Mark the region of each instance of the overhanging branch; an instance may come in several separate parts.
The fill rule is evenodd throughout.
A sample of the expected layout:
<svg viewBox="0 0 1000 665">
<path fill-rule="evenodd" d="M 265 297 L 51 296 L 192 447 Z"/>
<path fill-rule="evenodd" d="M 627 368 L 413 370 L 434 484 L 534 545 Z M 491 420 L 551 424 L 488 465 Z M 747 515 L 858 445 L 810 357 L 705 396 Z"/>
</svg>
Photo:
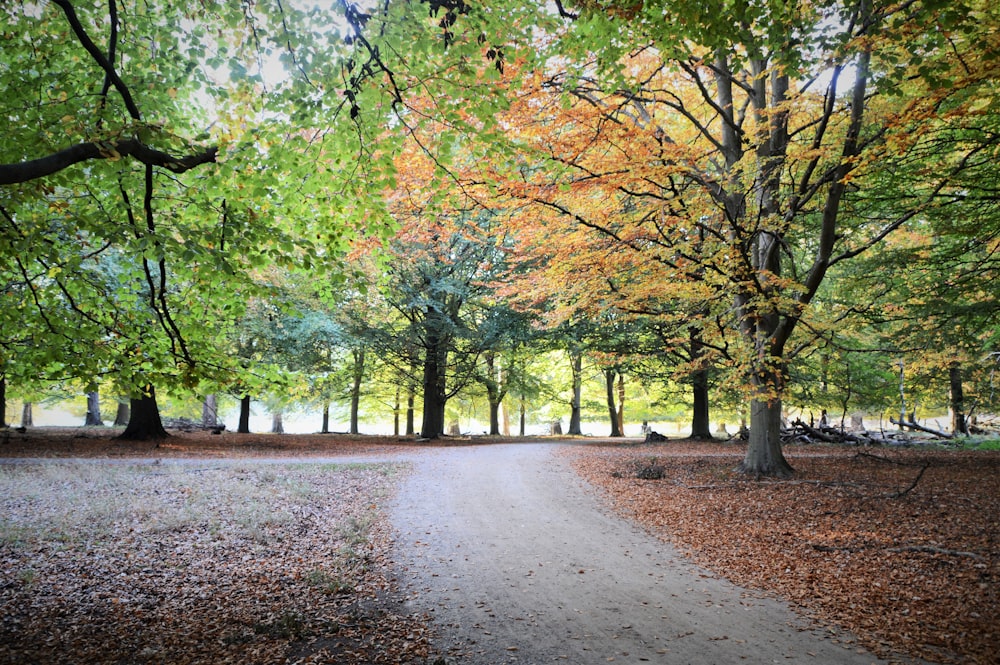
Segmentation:
<svg viewBox="0 0 1000 665">
<path fill-rule="evenodd" d="M 97 159 L 116 159 L 129 156 L 146 165 L 165 168 L 175 173 L 183 173 L 205 163 L 215 163 L 218 149 L 213 146 L 196 153 L 179 157 L 152 148 L 134 138 L 115 141 L 81 143 L 37 159 L 11 164 L 0 164 L 0 185 L 6 185 L 22 183 L 48 176 L 81 162 Z"/>
</svg>

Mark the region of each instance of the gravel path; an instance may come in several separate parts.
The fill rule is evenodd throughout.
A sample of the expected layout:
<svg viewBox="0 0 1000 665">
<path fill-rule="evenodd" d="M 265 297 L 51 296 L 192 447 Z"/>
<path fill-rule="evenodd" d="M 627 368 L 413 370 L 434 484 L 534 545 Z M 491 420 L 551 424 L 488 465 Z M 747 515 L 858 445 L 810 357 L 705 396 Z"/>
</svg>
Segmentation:
<svg viewBox="0 0 1000 665">
<path fill-rule="evenodd" d="M 596 492 L 584 484 L 556 454 L 554 444 L 516 444 L 441 448 L 413 458 L 414 470 L 396 496 L 390 513 L 399 535 L 397 559 L 408 602 L 415 612 L 428 612 L 442 636 L 438 645 L 454 662 L 471 665 L 526 664 L 566 662 L 580 665 L 647 662 L 677 664 L 766 663 L 867 664 L 881 661 L 832 632 L 813 629 L 784 604 L 732 585 L 687 562 L 669 546 L 606 510 Z"/>
</svg>

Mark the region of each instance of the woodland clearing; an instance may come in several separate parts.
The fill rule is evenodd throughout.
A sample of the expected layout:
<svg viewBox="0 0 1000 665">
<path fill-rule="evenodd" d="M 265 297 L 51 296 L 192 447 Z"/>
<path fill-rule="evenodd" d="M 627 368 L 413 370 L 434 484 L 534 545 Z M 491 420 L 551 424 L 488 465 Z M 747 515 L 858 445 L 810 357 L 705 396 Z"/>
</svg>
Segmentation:
<svg viewBox="0 0 1000 665">
<path fill-rule="evenodd" d="M 0 535 L 0 662 L 158 663 L 263 662 L 415 663 L 455 662 L 437 646 L 435 619 L 405 601 L 394 556 L 393 533 L 385 507 L 411 462 L 442 446 L 477 447 L 492 440 L 445 440 L 444 445 L 373 437 L 183 433 L 153 447 L 117 441 L 110 430 L 45 429 L 11 434 L 0 455 L 13 463 L 0 466 L 3 514 Z M 886 658 L 901 653 L 938 662 L 998 663 L 1000 452 L 793 446 L 785 451 L 798 473 L 792 481 L 751 481 L 732 476 L 741 445 L 675 442 L 654 446 L 584 440 L 559 447 L 570 463 L 622 513 L 670 542 L 698 564 L 738 584 L 788 599 L 822 624 L 852 631 L 859 643 Z M 76 459 L 117 460 L 113 465 L 91 464 Z M 32 458 L 74 458 L 55 463 Z"/>
</svg>

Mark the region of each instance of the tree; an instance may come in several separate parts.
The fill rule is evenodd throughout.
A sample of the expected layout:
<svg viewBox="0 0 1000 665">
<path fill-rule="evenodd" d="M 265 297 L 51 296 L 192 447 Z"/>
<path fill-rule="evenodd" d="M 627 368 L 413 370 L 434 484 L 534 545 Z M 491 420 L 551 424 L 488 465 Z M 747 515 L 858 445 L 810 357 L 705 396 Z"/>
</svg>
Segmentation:
<svg viewBox="0 0 1000 665">
<path fill-rule="evenodd" d="M 751 403 L 750 443 L 740 470 L 753 475 L 788 475 L 792 471 L 781 451 L 779 432 L 788 361 L 810 344 L 807 325 L 811 304 L 832 267 L 868 251 L 907 223 L 952 178 L 954 168 L 922 189 L 923 195 L 890 209 L 865 208 L 864 177 L 874 172 L 874 161 L 889 158 L 889 149 L 906 152 L 935 128 L 933 101 L 949 95 L 938 84 L 945 71 L 958 74 L 955 64 L 973 58 L 988 36 L 977 28 L 976 8 L 922 2 L 913 12 L 861 2 L 785 6 L 776 4 L 691 7 L 676 2 L 635 2 L 609 7 L 597 2 L 565 3 L 566 29 L 542 58 L 562 55 L 566 69 L 545 71 L 543 85 L 557 86 L 571 101 L 602 108 L 603 130 L 643 137 L 645 166 L 621 175 L 557 161 L 550 166 L 578 183 L 608 176 L 650 230 L 642 234 L 674 252 L 662 257 L 689 274 L 686 282 L 709 281 L 732 299 L 730 326 L 739 334 L 727 345 Z M 963 88 L 987 72 L 968 69 L 958 77 Z M 911 103 L 909 108 L 888 96 L 901 91 Z M 599 143 L 598 151 L 635 143 Z M 565 196 L 562 205 L 572 216 L 577 208 Z M 630 244 L 638 235 L 608 234 Z M 695 244 L 710 240 L 712 252 Z M 845 93 L 840 86 L 853 73 Z M 903 84 L 910 72 L 918 77 Z"/>
<path fill-rule="evenodd" d="M 101 416 L 100 407 L 99 392 L 93 384 L 86 393 L 87 407 L 84 426 L 104 426 Z"/>
<path fill-rule="evenodd" d="M 60 0 L 43 6 L 12 5 L 0 11 L 0 27 L 7 38 L 0 88 L 12 108 L 0 148 L 0 221 L 5 227 L 1 249 L 4 283 L 9 274 L 19 300 L 13 308 L 41 343 L 16 365 L 28 373 L 48 372 L 47 378 L 86 377 L 114 368 L 123 391 L 142 394 L 151 383 L 189 391 L 200 381 L 221 382 L 233 369 L 222 351 L 225 336 L 254 292 L 254 269 L 270 265 L 298 265 L 318 274 L 335 265 L 349 238 L 363 232 L 365 227 L 329 223 L 342 217 L 339 207 L 320 204 L 333 198 L 350 203 L 350 188 L 362 199 L 380 181 L 373 177 L 362 187 L 349 175 L 340 180 L 309 166 L 341 158 L 340 146 L 350 155 L 356 145 L 349 130 L 342 146 L 311 127 L 333 127 L 338 108 L 302 105 L 301 85 L 312 85 L 294 50 L 302 37 L 288 25 L 312 35 L 313 22 L 330 18 L 276 7 L 255 8 L 211 2 L 194 8 L 152 1 L 137 12 L 115 0 L 103 4 Z M 277 85 L 266 79 L 263 52 L 276 48 L 290 57 L 290 74 Z M 96 265 L 111 255 L 121 268 L 114 281 L 92 281 Z M 4 352 L 28 352 L 0 317 Z M 295 126 L 272 121 L 295 104 Z M 369 206 L 367 227 L 378 229 L 377 217 Z M 331 39 L 326 61 L 344 44 Z M 269 27 L 284 24 L 283 35 Z"/>
<path fill-rule="evenodd" d="M 163 427 L 156 399 L 154 386 L 148 385 L 146 390 L 136 396 L 130 398 L 130 419 L 120 437 L 126 440 L 141 441 L 157 441 L 170 437 Z"/>
</svg>

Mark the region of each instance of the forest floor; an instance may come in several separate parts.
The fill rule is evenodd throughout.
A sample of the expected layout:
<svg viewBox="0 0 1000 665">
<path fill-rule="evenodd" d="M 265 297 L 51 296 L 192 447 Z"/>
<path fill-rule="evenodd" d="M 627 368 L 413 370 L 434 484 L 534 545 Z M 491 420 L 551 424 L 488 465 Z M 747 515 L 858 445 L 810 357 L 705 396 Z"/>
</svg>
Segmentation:
<svg viewBox="0 0 1000 665">
<path fill-rule="evenodd" d="M 449 560 L 421 571 L 408 551 L 435 545 L 429 535 L 397 532 L 415 490 L 408 478 L 424 468 L 426 491 L 441 491 L 442 478 L 455 468 L 443 448 L 462 455 L 469 471 L 480 468 L 488 439 L 451 439 L 432 445 L 388 437 L 183 433 L 159 444 L 119 442 L 107 429 L 40 428 L 0 435 L 0 541 L 0 663 L 272 663 L 533 663 L 515 648 L 504 659 L 474 656 L 472 644 L 487 645 L 491 637 L 483 626 L 462 649 L 446 649 L 440 634 L 449 632 L 448 616 L 483 614 L 482 621 L 506 619 L 473 600 L 466 609 L 448 599 L 457 589 L 436 590 L 439 609 L 417 598 L 458 564 Z M 533 464 L 571 467 L 599 491 L 588 493 L 665 541 L 703 568 L 754 592 L 787 600 L 835 637 L 892 660 L 902 654 L 942 663 L 999 663 L 1000 613 L 1000 453 L 948 451 L 935 448 L 873 449 L 792 446 L 785 451 L 797 473 L 791 481 L 754 481 L 731 474 L 743 451 L 739 445 L 672 441 L 656 446 L 582 439 L 559 446 L 523 446 Z M 540 561 L 525 574 L 528 584 L 544 581 Z M 561 471 L 541 484 L 568 483 Z M 543 532 L 551 519 L 538 510 Z M 528 587 L 497 593 L 524 594 Z M 675 634 L 671 649 L 685 641 Z"/>
</svg>

